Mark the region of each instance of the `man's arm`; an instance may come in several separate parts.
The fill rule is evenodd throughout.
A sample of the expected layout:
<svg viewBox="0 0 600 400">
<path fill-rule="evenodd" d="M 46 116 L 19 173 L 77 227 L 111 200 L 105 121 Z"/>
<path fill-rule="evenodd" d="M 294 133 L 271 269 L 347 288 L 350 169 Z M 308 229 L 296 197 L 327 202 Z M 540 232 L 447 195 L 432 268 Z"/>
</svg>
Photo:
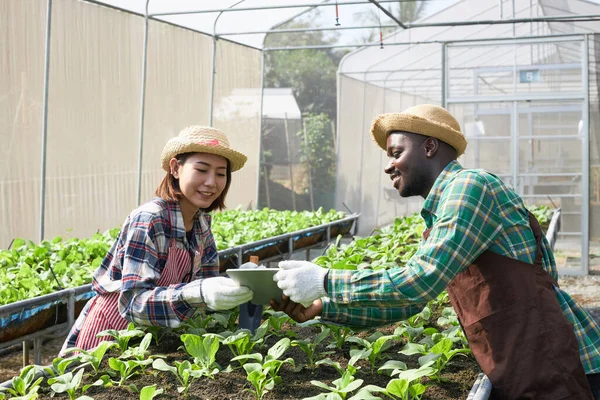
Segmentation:
<svg viewBox="0 0 600 400">
<path fill-rule="evenodd" d="M 423 304 L 435 298 L 457 274 L 469 265 L 495 241 L 502 229 L 495 199 L 484 175 L 477 172 L 468 171 L 458 174 L 448 185 L 441 197 L 436 221 L 432 227 L 428 240 L 420 246 L 418 250 L 405 267 L 395 267 L 383 270 L 366 270 L 360 271 L 330 270 L 326 289 L 332 302 L 339 305 L 349 305 L 353 307 L 405 307 L 414 304 Z"/>
</svg>

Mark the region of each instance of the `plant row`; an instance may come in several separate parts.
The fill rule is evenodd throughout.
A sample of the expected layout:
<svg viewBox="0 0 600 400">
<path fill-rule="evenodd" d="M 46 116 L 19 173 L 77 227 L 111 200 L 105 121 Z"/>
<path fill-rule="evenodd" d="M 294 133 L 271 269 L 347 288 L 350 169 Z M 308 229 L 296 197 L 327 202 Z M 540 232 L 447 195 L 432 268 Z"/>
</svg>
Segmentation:
<svg viewBox="0 0 600 400">
<path fill-rule="evenodd" d="M 323 255 L 315 259 L 315 263 L 327 268 L 338 269 L 348 269 L 353 270 L 367 268 L 376 269 L 393 267 L 398 266 L 402 267 L 415 254 L 422 239 L 422 234 L 426 227 L 422 217 L 416 213 L 408 217 L 396 218 L 393 224 L 373 230 L 369 236 L 365 237 L 355 236 L 349 244 L 339 245 L 339 239 L 335 246 L 330 246 Z M 546 206 L 530 207 L 530 211 L 535 215 L 544 230 L 548 225 L 554 211 Z"/>
<path fill-rule="evenodd" d="M 0 294 L 0 305 L 6 304 L 51 293 L 61 289 L 80 286 L 91 282 L 92 274 L 100 264 L 118 235 L 120 229 L 116 228 L 102 233 L 96 233 L 90 239 L 66 238 L 58 236 L 51 240 L 45 240 L 38 244 L 19 238 L 15 239 L 8 250 L 0 250 Z M 333 210 L 326 212 L 322 209 L 312 212 L 279 211 L 267 209 L 246 211 L 235 209 L 213 214 L 212 230 L 218 250 L 220 250 L 282 234 L 338 220 L 345 217 L 345 213 Z"/>
<path fill-rule="evenodd" d="M 236 329 L 237 312 L 201 314 L 175 329 L 153 327 L 139 328 L 131 324 L 123 331 L 109 330 L 97 334 L 107 339 L 91 350 L 69 349 L 73 356 L 55 359 L 50 367 L 30 366 L 23 369 L 20 376 L 13 378 L 12 386 L 0 392 L 0 398 L 32 399 L 42 396 L 85 400 L 114 387 L 125 388 L 131 398 L 150 399 L 162 393 L 187 397 L 191 394 L 199 395 L 208 380 L 214 380 L 225 374 L 242 374 L 246 380 L 245 388 L 250 398 L 261 399 L 283 382 L 282 375 L 309 371 L 313 376 L 318 369 L 336 369 L 338 378 L 326 381 L 311 380 L 317 392 L 305 399 L 420 399 L 428 388 L 443 381 L 444 370 L 456 356 L 471 354 L 453 309 L 447 307 L 447 295 L 443 294 L 424 308 L 422 312 L 392 327 L 389 334 L 353 331 L 349 328 L 314 321 L 297 325 L 283 313 L 265 310 L 264 321 L 254 334 L 245 329 Z M 182 352 L 171 354 L 161 354 L 161 342 L 180 339 Z M 385 377 L 386 385 L 365 384 L 376 376 Z M 169 375 L 173 384 L 161 385 L 157 383 L 141 386 L 140 382 L 168 382 L 164 375 Z M 289 355 L 293 348 L 299 349 L 304 357 Z M 228 361 L 218 364 L 217 359 Z"/>
</svg>

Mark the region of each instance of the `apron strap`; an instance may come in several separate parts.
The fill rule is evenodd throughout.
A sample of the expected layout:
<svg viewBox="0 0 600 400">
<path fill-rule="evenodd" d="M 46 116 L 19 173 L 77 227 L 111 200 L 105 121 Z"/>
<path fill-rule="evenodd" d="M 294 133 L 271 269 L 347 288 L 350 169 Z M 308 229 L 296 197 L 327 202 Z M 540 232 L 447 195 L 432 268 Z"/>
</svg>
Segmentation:
<svg viewBox="0 0 600 400">
<path fill-rule="evenodd" d="M 533 264 L 538 267 L 549 276 L 553 285 L 559 287 L 558 283 L 550 273 L 543 268 L 542 261 L 542 245 L 544 236 L 539 222 L 535 216 L 528 210 L 529 220 L 530 226 L 532 230 L 537 243 L 536 256 L 535 260 Z"/>
</svg>

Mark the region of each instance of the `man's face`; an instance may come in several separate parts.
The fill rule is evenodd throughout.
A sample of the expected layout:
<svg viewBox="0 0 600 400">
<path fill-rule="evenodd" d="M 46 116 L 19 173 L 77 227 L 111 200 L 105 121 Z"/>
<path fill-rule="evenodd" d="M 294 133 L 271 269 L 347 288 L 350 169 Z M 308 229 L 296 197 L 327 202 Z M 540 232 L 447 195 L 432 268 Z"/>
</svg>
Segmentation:
<svg viewBox="0 0 600 400">
<path fill-rule="evenodd" d="M 408 197 L 420 195 L 424 197 L 427 185 L 426 162 L 424 143 L 427 138 L 426 136 L 402 132 L 392 132 L 387 139 L 387 154 L 390 160 L 384 170 L 390 177 L 393 187 L 399 192 L 401 197 Z"/>
</svg>

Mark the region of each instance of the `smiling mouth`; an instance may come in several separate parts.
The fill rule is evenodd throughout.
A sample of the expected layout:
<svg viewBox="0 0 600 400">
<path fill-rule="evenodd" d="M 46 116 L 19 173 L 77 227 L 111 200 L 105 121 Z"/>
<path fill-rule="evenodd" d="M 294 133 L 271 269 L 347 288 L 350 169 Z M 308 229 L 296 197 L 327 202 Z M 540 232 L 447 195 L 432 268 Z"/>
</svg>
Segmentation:
<svg viewBox="0 0 600 400">
<path fill-rule="evenodd" d="M 394 188 L 398 189 L 398 186 L 400 182 L 400 179 L 401 175 L 399 174 L 392 174 L 394 175 L 390 175 L 390 179 L 391 179 L 393 183 L 392 183 Z"/>
<path fill-rule="evenodd" d="M 199 191 L 197 192 L 206 197 L 210 197 L 214 195 L 214 192 L 209 192 Z"/>
</svg>

